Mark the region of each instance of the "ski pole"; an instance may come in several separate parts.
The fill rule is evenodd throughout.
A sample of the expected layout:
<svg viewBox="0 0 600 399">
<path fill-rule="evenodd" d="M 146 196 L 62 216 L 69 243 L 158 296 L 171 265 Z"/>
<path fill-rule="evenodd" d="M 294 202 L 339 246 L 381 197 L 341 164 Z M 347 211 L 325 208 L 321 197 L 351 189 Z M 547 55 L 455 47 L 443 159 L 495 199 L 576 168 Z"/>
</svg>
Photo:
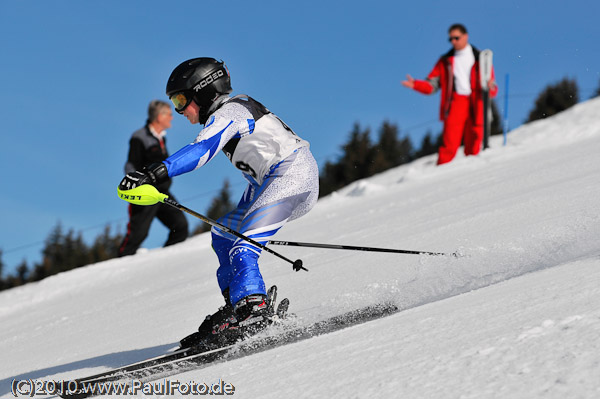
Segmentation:
<svg viewBox="0 0 600 399">
<path fill-rule="evenodd" d="M 152 185 L 145 184 L 130 190 L 117 190 L 120 198 L 133 204 L 140 205 L 152 205 L 161 202 L 185 212 L 199 219 L 208 224 L 236 237 L 248 242 L 272 254 L 293 265 L 293 270 L 298 271 L 302 270 L 309 271 L 303 265 L 301 258 L 293 261 L 260 243 L 238 232 L 186 207 L 171 199 L 166 195 L 161 193 Z"/>
<path fill-rule="evenodd" d="M 456 252 L 451 254 L 445 253 L 424 251 L 406 250 L 398 249 L 380 248 L 356 246 L 343 245 L 325 244 L 313 243 L 273 240 L 268 242 L 268 244 L 275 245 L 280 245 L 302 247 L 309 247 L 329 249 L 358 250 L 357 251 L 383 252 L 392 253 L 410 254 L 437 255 L 450 256 L 459 257 Z"/>
</svg>

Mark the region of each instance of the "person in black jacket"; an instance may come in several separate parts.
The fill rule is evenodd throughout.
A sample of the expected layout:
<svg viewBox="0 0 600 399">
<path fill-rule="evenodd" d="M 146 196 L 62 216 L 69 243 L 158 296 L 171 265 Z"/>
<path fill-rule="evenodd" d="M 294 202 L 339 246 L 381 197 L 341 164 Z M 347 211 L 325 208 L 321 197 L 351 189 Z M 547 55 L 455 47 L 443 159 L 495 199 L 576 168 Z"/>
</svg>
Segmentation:
<svg viewBox="0 0 600 399">
<path fill-rule="evenodd" d="M 148 106 L 148 118 L 144 127 L 134 132 L 131 137 L 128 157 L 125 167 L 125 173 L 130 173 L 156 163 L 164 161 L 169 155 L 166 148 L 166 129 L 170 128 L 173 115 L 169 104 L 159 100 L 153 100 Z M 161 203 L 151 206 L 129 205 L 129 221 L 126 235 L 119 249 L 119 256 L 131 255 L 135 253 L 147 236 L 152 222 L 155 217 L 170 230 L 168 238 L 163 246 L 167 246 L 184 241 L 188 235 L 188 224 L 185 215 L 179 210 Z M 174 199 L 174 197 L 169 191 L 172 179 L 168 179 L 156 187 L 163 193 Z"/>
</svg>

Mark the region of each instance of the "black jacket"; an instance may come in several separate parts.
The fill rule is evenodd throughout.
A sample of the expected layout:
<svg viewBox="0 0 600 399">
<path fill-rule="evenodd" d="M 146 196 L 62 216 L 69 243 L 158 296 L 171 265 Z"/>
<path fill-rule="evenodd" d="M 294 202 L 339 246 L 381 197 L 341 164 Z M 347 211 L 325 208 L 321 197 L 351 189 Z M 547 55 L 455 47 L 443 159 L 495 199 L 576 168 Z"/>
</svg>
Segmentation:
<svg viewBox="0 0 600 399">
<path fill-rule="evenodd" d="M 150 131 L 148 124 L 146 126 L 134 132 L 131 137 L 129 144 L 129 152 L 127 161 L 125 165 L 125 173 L 129 173 L 140 170 L 149 165 L 163 161 L 168 158 L 169 154 L 166 148 L 166 137 L 163 137 L 163 145 L 161 146 L 160 142 Z M 167 190 L 171 184 L 171 178 L 156 187 L 160 190 Z"/>
</svg>

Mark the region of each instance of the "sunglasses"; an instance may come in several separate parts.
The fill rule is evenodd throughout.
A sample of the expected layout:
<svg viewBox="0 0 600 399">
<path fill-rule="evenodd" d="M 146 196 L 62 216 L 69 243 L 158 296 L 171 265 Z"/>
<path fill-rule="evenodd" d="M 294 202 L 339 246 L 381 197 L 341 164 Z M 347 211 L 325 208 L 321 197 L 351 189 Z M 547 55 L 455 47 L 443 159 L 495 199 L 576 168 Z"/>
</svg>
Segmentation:
<svg viewBox="0 0 600 399">
<path fill-rule="evenodd" d="M 448 41 L 450 42 L 454 41 L 458 41 L 461 37 L 462 36 L 451 36 L 453 37 L 449 37 Z"/>
<path fill-rule="evenodd" d="M 170 97 L 170 99 L 174 106 L 176 111 L 181 115 L 185 109 L 191 102 L 193 98 L 193 93 L 188 91 L 183 91 L 185 92 L 180 92 L 175 94 Z"/>
</svg>

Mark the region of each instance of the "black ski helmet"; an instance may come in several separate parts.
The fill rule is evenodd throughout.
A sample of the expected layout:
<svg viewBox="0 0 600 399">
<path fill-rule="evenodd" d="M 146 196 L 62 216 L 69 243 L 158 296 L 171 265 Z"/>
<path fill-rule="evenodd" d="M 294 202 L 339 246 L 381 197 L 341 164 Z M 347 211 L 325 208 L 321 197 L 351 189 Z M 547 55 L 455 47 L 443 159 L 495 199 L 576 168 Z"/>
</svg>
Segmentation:
<svg viewBox="0 0 600 399">
<path fill-rule="evenodd" d="M 214 102 L 222 96 L 232 92 L 229 73 L 225 63 L 212 58 L 203 57 L 201 58 L 196 58 L 185 61 L 176 67 L 171 74 L 168 80 L 166 88 L 166 94 L 174 104 L 177 112 L 181 113 L 186 106 L 193 100 L 200 107 L 200 123 L 204 123 Z"/>
</svg>

